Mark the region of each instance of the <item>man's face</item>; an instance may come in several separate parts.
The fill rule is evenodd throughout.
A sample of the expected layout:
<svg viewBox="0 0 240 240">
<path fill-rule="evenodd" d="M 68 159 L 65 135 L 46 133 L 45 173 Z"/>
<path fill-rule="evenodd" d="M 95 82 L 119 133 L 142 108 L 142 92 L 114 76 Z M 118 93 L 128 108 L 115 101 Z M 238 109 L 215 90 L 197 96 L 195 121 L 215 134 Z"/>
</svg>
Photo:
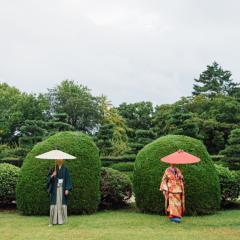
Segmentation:
<svg viewBox="0 0 240 240">
<path fill-rule="evenodd" d="M 56 164 L 59 166 L 63 165 L 64 161 L 65 160 L 56 160 Z"/>
</svg>

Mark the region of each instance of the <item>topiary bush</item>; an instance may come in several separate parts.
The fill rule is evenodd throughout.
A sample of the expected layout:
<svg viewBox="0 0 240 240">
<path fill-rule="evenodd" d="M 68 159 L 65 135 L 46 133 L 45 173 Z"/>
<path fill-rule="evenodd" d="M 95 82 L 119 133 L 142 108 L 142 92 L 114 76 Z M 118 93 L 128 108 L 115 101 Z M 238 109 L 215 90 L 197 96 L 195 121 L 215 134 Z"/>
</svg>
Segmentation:
<svg viewBox="0 0 240 240">
<path fill-rule="evenodd" d="M 224 167 L 220 165 L 215 165 L 217 171 L 219 175 L 221 191 L 221 203 L 222 207 L 226 206 L 227 205 L 229 201 L 234 201 L 239 198 L 240 192 L 240 180 L 239 176 L 236 171 L 231 171 L 226 167 Z"/>
<path fill-rule="evenodd" d="M 142 212 L 164 213 L 164 200 L 162 192 L 158 190 L 165 170 L 170 165 L 160 161 L 161 158 L 178 150 L 181 149 L 201 158 L 201 163 L 186 165 L 177 165 L 184 175 L 185 183 L 186 214 L 209 214 L 219 209 L 220 205 L 220 188 L 218 175 L 211 159 L 204 145 L 199 140 L 189 137 L 181 135 L 169 135 L 167 136 L 161 137 L 153 142 L 145 146 L 138 154 L 135 162 L 133 182 L 137 206 Z"/>
<path fill-rule="evenodd" d="M 132 185 L 131 181 L 128 176 L 120 172 L 120 171 L 109 168 L 103 167 L 101 170 L 101 199 L 100 208 L 103 209 L 119 208 L 127 204 L 127 200 L 131 199 L 132 193 Z"/>
<path fill-rule="evenodd" d="M 20 168 L 17 167 L 7 163 L 4 163 L 0 164 L 0 203 L 3 204 L 8 204 L 15 200 L 15 191 L 17 180 L 19 174 Z"/>
<path fill-rule="evenodd" d="M 19 210 L 28 215 L 44 215 L 49 213 L 49 199 L 46 190 L 46 179 L 49 169 L 54 166 L 54 161 L 37 159 L 34 157 L 37 155 L 52 150 L 56 148 L 60 150 L 64 151 L 77 157 L 77 159 L 71 160 L 65 160 L 65 165 L 69 170 L 72 180 L 73 189 L 69 197 L 68 209 L 70 213 L 79 214 L 88 214 L 93 213 L 97 210 L 100 198 L 100 161 L 98 149 L 90 137 L 85 134 L 78 132 L 68 132 L 60 132 L 35 145 L 26 158 L 21 169 L 16 191 L 17 195 L 17 206 Z"/>
</svg>

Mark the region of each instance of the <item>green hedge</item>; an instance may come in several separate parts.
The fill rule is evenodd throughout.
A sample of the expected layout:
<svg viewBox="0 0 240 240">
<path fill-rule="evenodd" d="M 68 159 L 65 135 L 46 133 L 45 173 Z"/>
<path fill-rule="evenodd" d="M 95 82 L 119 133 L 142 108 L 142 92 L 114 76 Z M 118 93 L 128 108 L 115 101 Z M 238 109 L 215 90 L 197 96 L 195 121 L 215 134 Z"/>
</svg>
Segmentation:
<svg viewBox="0 0 240 240">
<path fill-rule="evenodd" d="M 76 132 L 71 132 L 67 131 L 58 133 L 35 145 L 24 161 L 20 174 L 17 186 L 17 206 L 20 211 L 28 215 L 44 215 L 49 213 L 49 201 L 45 186 L 46 186 L 46 177 L 50 168 L 54 166 L 54 161 L 48 160 L 40 160 L 35 158 L 36 155 L 43 153 L 56 148 L 60 150 L 64 151 L 77 157 L 75 160 L 66 160 L 65 164 L 69 171 L 72 178 L 73 190 L 69 197 L 69 204 L 68 208 L 70 213 L 83 214 L 89 214 L 94 212 L 97 210 L 100 198 L 100 161 L 98 149 L 90 137 L 82 133 Z"/>
<path fill-rule="evenodd" d="M 102 156 L 101 159 L 102 165 L 105 167 L 109 167 L 111 164 L 123 162 L 134 162 L 136 158 L 136 155 L 134 154 L 125 154 L 121 156 Z"/>
<path fill-rule="evenodd" d="M 177 135 L 169 135 L 160 138 L 149 144 L 142 149 L 137 156 L 135 164 L 133 183 L 134 183 L 134 190 L 136 199 L 136 203 L 139 209 L 144 212 L 160 213 L 164 213 L 164 200 L 162 192 L 159 191 L 159 187 L 164 171 L 169 165 L 159 160 L 161 158 L 178 150 L 178 149 L 182 149 L 201 158 L 201 162 L 197 164 L 185 165 L 178 165 L 184 175 L 185 181 L 186 209 L 186 214 L 209 214 L 219 209 L 220 205 L 220 188 L 218 175 L 205 146 L 200 141 L 190 137 Z"/>
<path fill-rule="evenodd" d="M 133 161 L 131 162 L 135 161 L 136 157 L 136 155 L 134 154 L 125 154 L 127 155 L 117 156 L 102 156 L 101 159 L 102 161 L 106 161 L 121 162 L 129 162 Z"/>
<path fill-rule="evenodd" d="M 211 155 L 211 159 L 216 163 L 218 163 L 222 161 L 224 156 L 222 155 Z"/>
<path fill-rule="evenodd" d="M 132 183 L 133 181 L 133 171 L 129 172 L 123 172 L 123 174 L 127 175 L 130 179 Z"/>
<path fill-rule="evenodd" d="M 225 205 L 227 205 L 228 201 L 234 201 L 239 198 L 240 192 L 240 179 L 239 175 L 237 171 L 231 171 L 226 167 L 224 167 L 220 165 L 215 165 L 216 168 L 219 175 L 221 191 L 221 204 L 224 208 Z"/>
<path fill-rule="evenodd" d="M 121 162 L 123 163 L 119 162 L 121 163 L 115 163 L 109 166 L 112 167 L 110 168 L 123 172 L 128 172 L 133 171 L 134 167 L 134 163 L 132 162 Z"/>
<path fill-rule="evenodd" d="M 27 149 L 20 147 L 10 147 L 9 145 L 5 144 L 0 145 L 0 160 L 6 160 L 10 159 L 11 160 L 16 159 L 23 160 L 26 156 L 28 152 Z"/>
<path fill-rule="evenodd" d="M 101 199 L 100 208 L 103 209 L 119 208 L 127 204 L 127 200 L 131 199 L 132 193 L 132 183 L 128 176 L 124 174 L 117 170 L 112 169 L 103 167 L 101 170 Z"/>
<path fill-rule="evenodd" d="M 5 163 L 6 163 L 19 167 L 21 167 L 23 163 L 23 160 L 21 160 L 17 158 L 8 157 L 10 158 L 5 158 L 0 160 L 0 164 Z"/>
<path fill-rule="evenodd" d="M 6 204 L 11 203 L 14 199 L 15 201 L 15 191 L 17 180 L 19 174 L 20 168 L 17 167 L 10 164 L 4 163 L 2 164 L 0 164 L 0 203 L 2 204 Z"/>
</svg>

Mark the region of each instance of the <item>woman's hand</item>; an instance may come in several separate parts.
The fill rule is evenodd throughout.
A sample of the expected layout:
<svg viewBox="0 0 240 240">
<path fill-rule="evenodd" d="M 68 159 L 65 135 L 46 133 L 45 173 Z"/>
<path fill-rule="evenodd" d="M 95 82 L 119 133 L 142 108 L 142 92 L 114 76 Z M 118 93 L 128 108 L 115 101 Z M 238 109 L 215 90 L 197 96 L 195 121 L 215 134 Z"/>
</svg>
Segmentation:
<svg viewBox="0 0 240 240">
<path fill-rule="evenodd" d="M 65 190 L 65 195 L 67 196 L 69 194 L 69 190 Z"/>
</svg>

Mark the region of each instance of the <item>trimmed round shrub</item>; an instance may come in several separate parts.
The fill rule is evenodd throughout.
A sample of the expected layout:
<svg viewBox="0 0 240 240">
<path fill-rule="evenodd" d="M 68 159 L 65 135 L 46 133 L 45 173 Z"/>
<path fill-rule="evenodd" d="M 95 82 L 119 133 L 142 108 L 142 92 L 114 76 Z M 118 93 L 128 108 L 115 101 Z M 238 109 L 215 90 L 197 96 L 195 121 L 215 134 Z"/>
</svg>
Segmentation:
<svg viewBox="0 0 240 240">
<path fill-rule="evenodd" d="M 72 181 L 73 189 L 71 193 L 70 192 L 68 207 L 69 213 L 78 214 L 88 214 L 93 213 L 97 210 L 100 199 L 100 161 L 98 149 L 90 137 L 85 134 L 78 132 L 68 132 L 60 132 L 35 145 L 26 158 L 21 169 L 16 191 L 17 195 L 17 206 L 19 210 L 28 215 L 45 215 L 49 213 L 49 198 L 46 189 L 46 178 L 50 168 L 54 167 L 55 162 L 51 160 L 36 159 L 35 156 L 40 154 L 57 148 L 76 157 L 74 160 L 65 160 L 64 165 L 68 168 Z"/>
<path fill-rule="evenodd" d="M 19 174 L 20 168 L 17 167 L 13 165 L 7 163 L 4 163 L 0 164 L 0 203 L 3 204 L 8 204 L 15 200 L 15 192 L 17 181 L 18 176 Z"/>
<path fill-rule="evenodd" d="M 101 170 L 101 199 L 100 208 L 103 209 L 119 208 L 127 204 L 127 201 L 131 198 L 132 194 L 132 185 L 131 181 L 128 176 L 120 172 L 120 171 L 109 168 L 103 167 Z"/>
<path fill-rule="evenodd" d="M 226 167 L 224 167 L 220 165 L 215 165 L 216 168 L 219 175 L 221 191 L 221 204 L 224 208 L 225 205 L 227 205 L 228 201 L 232 201 L 237 200 L 240 194 L 240 180 L 239 176 L 236 171 L 231 171 Z"/>
<path fill-rule="evenodd" d="M 185 192 L 186 214 L 209 214 L 219 209 L 220 205 L 220 188 L 218 175 L 213 163 L 204 145 L 199 140 L 189 137 L 181 135 L 168 135 L 163 137 L 162 137 L 147 145 L 138 153 L 135 163 L 133 183 L 137 207 L 143 212 L 160 213 L 164 213 L 164 198 L 162 193 L 159 188 L 165 169 L 170 165 L 159 160 L 161 158 L 174 152 L 181 149 L 194 155 L 200 157 L 201 161 L 197 164 L 181 165 L 176 166 L 182 171 L 185 182 Z"/>
</svg>

